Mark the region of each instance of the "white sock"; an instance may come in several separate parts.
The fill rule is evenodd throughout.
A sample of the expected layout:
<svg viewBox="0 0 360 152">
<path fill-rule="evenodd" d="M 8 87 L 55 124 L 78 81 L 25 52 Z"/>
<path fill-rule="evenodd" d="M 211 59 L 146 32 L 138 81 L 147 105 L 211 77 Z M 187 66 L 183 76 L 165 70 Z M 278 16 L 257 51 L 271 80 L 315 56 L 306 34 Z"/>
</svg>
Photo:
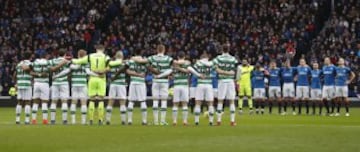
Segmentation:
<svg viewBox="0 0 360 152">
<path fill-rule="evenodd" d="M 143 123 L 147 123 L 147 107 L 146 102 L 141 102 L 141 106 L 142 116 L 142 121 Z"/>
<path fill-rule="evenodd" d="M 133 109 L 134 104 L 131 100 L 128 104 L 128 109 L 127 107 L 128 115 L 128 122 L 132 123 Z"/>
<path fill-rule="evenodd" d="M 72 103 L 70 107 L 71 114 L 71 118 L 72 124 L 76 124 L 76 104 Z"/>
<path fill-rule="evenodd" d="M 235 104 L 233 103 L 231 104 L 230 105 L 230 120 L 231 122 L 235 122 Z"/>
<path fill-rule="evenodd" d="M 25 123 L 29 123 L 30 121 L 30 117 L 31 109 L 30 105 L 25 105 Z"/>
<path fill-rule="evenodd" d="M 51 113 L 50 111 L 51 122 L 52 120 L 54 122 L 56 119 L 56 105 L 57 107 L 56 103 L 51 103 L 50 108 Z"/>
<path fill-rule="evenodd" d="M 222 104 L 218 103 L 217 106 L 217 121 L 220 122 L 221 122 L 222 118 L 222 113 L 221 115 L 223 108 L 223 104 L 221 103 Z"/>
<path fill-rule="evenodd" d="M 183 123 L 187 123 L 188 121 L 187 122 L 188 118 L 188 107 L 187 106 L 183 106 L 182 111 L 183 119 Z"/>
<path fill-rule="evenodd" d="M 42 110 L 43 120 L 47 120 L 48 118 L 48 104 L 46 103 L 42 103 Z"/>
<path fill-rule="evenodd" d="M 81 105 L 81 122 L 82 124 L 86 124 L 87 110 L 87 106 L 85 105 Z"/>
<path fill-rule="evenodd" d="M 67 116 L 68 108 L 68 104 L 65 102 L 63 102 L 61 107 L 62 111 L 62 119 L 63 121 L 67 121 Z"/>
<path fill-rule="evenodd" d="M 195 105 L 194 114 L 195 112 L 195 123 L 198 123 L 199 122 L 200 112 L 201 114 L 201 109 L 200 105 Z"/>
<path fill-rule="evenodd" d="M 124 122 L 126 122 L 126 106 L 125 105 L 121 105 L 120 108 L 121 121 Z"/>
<path fill-rule="evenodd" d="M 154 100 L 153 103 L 153 109 L 154 123 L 158 123 L 159 118 L 158 117 L 159 113 L 158 112 L 159 101 L 158 100 Z"/>
<path fill-rule="evenodd" d="M 18 104 L 17 106 L 16 104 L 16 122 L 20 122 L 20 118 L 22 109 L 22 106 Z"/>
<path fill-rule="evenodd" d="M 36 103 L 34 103 L 32 109 L 32 120 L 36 120 L 37 118 L 38 104 Z"/>
<path fill-rule="evenodd" d="M 106 109 L 106 121 L 109 121 L 110 123 L 111 119 L 112 111 L 113 107 L 111 106 L 107 106 Z"/>
<path fill-rule="evenodd" d="M 167 106 L 167 101 L 165 100 L 166 101 L 161 101 L 161 119 L 160 117 L 161 122 L 166 122 L 166 118 Z"/>
<path fill-rule="evenodd" d="M 209 106 L 209 122 L 212 123 L 213 123 L 214 117 L 214 113 L 215 109 L 214 111 L 214 106 L 210 105 L 212 106 Z"/>
<path fill-rule="evenodd" d="M 173 114 L 173 123 L 177 123 L 178 109 L 178 107 L 177 106 L 173 106 L 172 110 Z"/>
</svg>

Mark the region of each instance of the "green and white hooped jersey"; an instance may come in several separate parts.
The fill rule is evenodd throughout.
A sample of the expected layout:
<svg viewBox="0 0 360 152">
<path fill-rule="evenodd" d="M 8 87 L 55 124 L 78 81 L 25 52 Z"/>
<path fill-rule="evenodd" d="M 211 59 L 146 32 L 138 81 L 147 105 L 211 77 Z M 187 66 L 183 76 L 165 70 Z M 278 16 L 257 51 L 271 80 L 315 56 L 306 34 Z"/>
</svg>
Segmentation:
<svg viewBox="0 0 360 152">
<path fill-rule="evenodd" d="M 34 72 L 39 73 L 50 73 L 50 69 L 51 65 L 49 60 L 43 59 L 36 59 L 32 64 L 33 70 Z M 49 83 L 49 77 L 45 77 L 39 78 L 40 77 L 35 77 L 34 80 L 34 82 L 47 83 Z"/>
<path fill-rule="evenodd" d="M 176 70 L 175 69 L 173 73 L 174 75 L 174 86 L 188 86 L 188 81 L 189 75 L 190 74 L 186 73 Z M 190 63 L 186 63 L 179 66 L 182 68 L 187 69 L 190 65 Z"/>
<path fill-rule="evenodd" d="M 82 64 L 80 65 L 79 65 L 77 69 L 72 69 L 71 72 L 71 78 L 72 86 L 87 86 L 87 77 L 86 68 L 89 68 L 89 65 L 87 64 Z"/>
<path fill-rule="evenodd" d="M 195 63 L 194 68 L 201 74 L 206 78 L 204 79 L 198 79 L 198 84 L 212 84 L 211 72 L 214 68 L 211 62 L 210 61 L 211 66 L 208 66 L 202 63 L 203 62 L 210 62 L 206 60 L 204 60 L 200 61 L 200 60 Z"/>
<path fill-rule="evenodd" d="M 151 65 L 161 73 L 165 72 L 167 70 L 171 69 L 171 63 L 173 59 L 170 56 L 157 54 L 158 55 L 155 55 L 148 57 L 148 59 Z M 154 79 L 153 82 L 160 83 L 168 83 L 168 79 L 166 78 L 161 78 L 159 79 Z"/>
<path fill-rule="evenodd" d="M 16 70 L 17 84 L 18 89 L 27 89 L 32 87 L 31 82 L 32 77 L 31 77 L 30 73 L 23 70 L 21 66 L 24 65 L 30 66 L 32 64 L 31 61 L 27 60 L 25 60 L 21 61 L 16 67 Z"/>
<path fill-rule="evenodd" d="M 59 77 L 53 80 L 52 85 L 64 85 L 68 84 L 68 79 L 67 75 L 66 75 Z M 51 66 L 56 66 L 61 63 L 65 59 L 61 57 L 58 57 L 60 58 L 56 58 L 51 60 L 50 61 Z M 64 70 L 64 69 L 69 68 L 69 64 L 66 64 L 64 65 L 59 69 L 57 71 L 53 72 L 53 75 L 55 75 L 59 73 Z"/>
<path fill-rule="evenodd" d="M 109 64 L 111 76 L 113 76 L 120 70 L 125 66 L 123 65 L 121 60 L 116 60 L 114 61 L 110 61 Z M 116 85 L 126 85 L 126 82 L 125 73 L 120 73 L 117 78 L 113 81 L 112 80 L 111 84 Z"/>
<path fill-rule="evenodd" d="M 236 71 L 236 66 L 237 62 L 236 58 L 227 53 L 223 53 L 225 54 L 219 55 L 213 60 L 213 64 L 216 66 L 220 69 L 226 71 Z M 219 74 L 219 80 L 232 81 L 233 81 L 235 77 L 234 76 L 224 75 Z"/>
<path fill-rule="evenodd" d="M 138 73 L 143 73 L 145 74 L 147 70 L 147 64 L 136 63 L 135 61 L 131 60 L 129 60 L 126 64 L 128 65 L 128 69 L 132 71 L 134 71 Z M 130 79 L 133 84 L 133 82 L 138 83 L 145 83 L 145 78 L 138 77 L 134 76 L 131 76 Z"/>
</svg>

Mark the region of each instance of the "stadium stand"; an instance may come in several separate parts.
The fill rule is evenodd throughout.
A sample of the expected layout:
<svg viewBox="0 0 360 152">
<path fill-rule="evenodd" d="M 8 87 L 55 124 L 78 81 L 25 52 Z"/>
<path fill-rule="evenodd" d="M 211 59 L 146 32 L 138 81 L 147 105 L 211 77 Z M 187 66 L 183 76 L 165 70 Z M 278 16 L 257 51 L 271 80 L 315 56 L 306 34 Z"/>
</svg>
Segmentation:
<svg viewBox="0 0 360 152">
<path fill-rule="evenodd" d="M 331 1 L 327 0 L 261 0 L 257 1 L 249 0 L 207 0 L 203 1 L 187 0 L 182 1 L 174 0 L 109 0 L 105 1 L 87 0 L 25 0 L 21 1 L 5 0 L 0 0 L 0 59 L 1 95 L 6 96 L 10 87 L 14 84 L 12 77 L 16 64 L 22 57 L 23 52 L 28 51 L 33 52 L 35 56 L 44 53 L 49 53 L 49 57 L 56 55 L 58 48 L 67 48 L 70 54 L 75 54 L 79 48 L 92 52 L 94 44 L 104 43 L 109 54 L 113 54 L 116 50 L 122 50 L 126 58 L 132 55 L 132 50 L 138 47 L 142 47 L 146 56 L 154 53 L 154 45 L 160 38 L 168 48 L 168 54 L 173 55 L 180 50 L 186 51 L 190 59 L 196 59 L 202 51 L 208 51 L 215 55 L 219 53 L 217 49 L 221 41 L 229 41 L 232 45 L 232 53 L 239 58 L 249 58 L 251 63 L 259 62 L 266 64 L 272 59 L 277 59 L 279 63 L 289 57 L 296 60 L 304 56 L 311 60 L 322 60 L 320 54 L 326 54 L 331 55 L 335 52 L 348 53 L 335 55 L 332 60 L 336 62 L 337 56 L 346 55 L 347 60 L 359 74 L 358 59 L 360 53 L 353 45 L 354 40 L 359 39 L 360 32 L 359 23 L 359 2 L 355 0 L 346 0 L 337 2 L 335 10 L 331 12 Z M 360 83 L 359 77 L 352 88 L 356 90 Z M 330 34 L 333 30 L 337 34 Z"/>
</svg>

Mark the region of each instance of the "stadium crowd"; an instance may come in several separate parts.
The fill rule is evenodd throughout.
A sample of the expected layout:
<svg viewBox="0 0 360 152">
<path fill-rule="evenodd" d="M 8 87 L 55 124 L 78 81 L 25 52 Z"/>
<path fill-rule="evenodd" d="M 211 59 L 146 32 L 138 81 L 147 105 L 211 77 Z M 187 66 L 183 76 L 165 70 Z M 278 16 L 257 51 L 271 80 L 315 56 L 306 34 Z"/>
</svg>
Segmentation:
<svg viewBox="0 0 360 152">
<path fill-rule="evenodd" d="M 74 56 L 79 49 L 84 49 L 91 53 L 94 44 L 102 43 L 106 46 L 108 54 L 113 54 L 120 49 L 126 57 L 130 57 L 136 48 L 140 47 L 144 49 L 143 54 L 147 56 L 155 53 L 155 43 L 159 38 L 166 44 L 168 55 L 174 55 L 179 51 L 185 51 L 189 59 L 197 59 L 202 51 L 207 51 L 214 55 L 219 54 L 218 49 L 221 41 L 229 41 L 231 45 L 231 53 L 240 59 L 245 58 L 249 59 L 252 64 L 259 62 L 268 65 L 270 59 L 277 59 L 279 63 L 289 57 L 297 59 L 308 54 L 308 60 L 323 60 L 321 54 L 334 55 L 334 63 L 339 55 L 347 55 L 346 59 L 354 69 L 359 70 L 357 58 L 360 54 L 352 45 L 353 41 L 359 38 L 359 2 L 352 0 L 346 0 L 336 3 L 335 11 L 330 13 L 330 1 L 324 0 L 261 0 L 257 1 L 247 0 L 209 0 L 203 1 L 187 0 L 183 1 L 171 0 L 138 0 L 134 1 L 116 0 L 99 1 L 93 0 L 55 0 L 51 1 L 41 0 L 26 0 L 22 1 L 0 0 L 0 54 L 2 95 L 7 95 L 9 87 L 13 85 L 12 74 L 18 61 L 22 59 L 23 53 L 27 51 L 33 52 L 36 57 L 46 52 L 51 56 L 56 54 L 59 48 L 65 48 Z M 330 20 L 324 25 L 330 15 Z M 325 27 L 324 31 L 320 31 Z"/>
</svg>

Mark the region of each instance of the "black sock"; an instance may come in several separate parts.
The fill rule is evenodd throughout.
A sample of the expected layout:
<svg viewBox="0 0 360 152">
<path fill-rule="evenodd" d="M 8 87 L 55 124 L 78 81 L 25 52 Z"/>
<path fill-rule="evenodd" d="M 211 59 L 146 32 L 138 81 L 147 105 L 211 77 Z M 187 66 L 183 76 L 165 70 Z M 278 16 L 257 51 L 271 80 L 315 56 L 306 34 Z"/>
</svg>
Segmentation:
<svg viewBox="0 0 360 152">
<path fill-rule="evenodd" d="M 345 105 L 346 113 L 349 113 L 349 104 L 347 102 Z"/>
<path fill-rule="evenodd" d="M 190 109 L 191 113 L 194 113 L 195 99 L 193 98 L 191 98 L 189 103 L 190 105 Z"/>
<path fill-rule="evenodd" d="M 301 114 L 302 102 L 303 101 L 298 101 L 298 114 Z"/>
<path fill-rule="evenodd" d="M 324 102 L 327 113 L 328 115 L 330 112 L 329 101 L 325 100 L 324 101 Z"/>
<path fill-rule="evenodd" d="M 331 109 L 331 113 L 334 113 L 335 107 L 335 102 L 333 101 L 330 103 L 332 104 Z"/>
<path fill-rule="evenodd" d="M 322 114 L 323 102 L 322 104 L 320 100 L 319 103 L 319 112 L 320 116 Z"/>
<path fill-rule="evenodd" d="M 282 103 L 280 102 L 278 102 L 278 113 L 280 114 L 281 113 Z"/>
<path fill-rule="evenodd" d="M 306 110 L 306 114 L 309 114 L 309 108 L 310 104 L 309 106 L 309 101 L 305 101 Z"/>
<path fill-rule="evenodd" d="M 272 106 L 273 104 L 271 100 L 269 103 L 269 112 L 271 115 L 272 111 Z"/>
<path fill-rule="evenodd" d="M 337 113 L 340 113 L 341 103 L 342 102 L 338 102 L 337 105 Z"/>
<path fill-rule="evenodd" d="M 315 115 L 316 111 L 316 107 L 315 102 L 312 102 L 312 110 L 313 110 L 312 114 Z"/>
<path fill-rule="evenodd" d="M 288 111 L 287 110 L 287 103 L 289 102 L 285 101 L 284 102 L 284 112 Z"/>
<path fill-rule="evenodd" d="M 296 110 L 295 102 L 293 100 L 292 103 L 292 107 L 294 113 Z"/>
</svg>

